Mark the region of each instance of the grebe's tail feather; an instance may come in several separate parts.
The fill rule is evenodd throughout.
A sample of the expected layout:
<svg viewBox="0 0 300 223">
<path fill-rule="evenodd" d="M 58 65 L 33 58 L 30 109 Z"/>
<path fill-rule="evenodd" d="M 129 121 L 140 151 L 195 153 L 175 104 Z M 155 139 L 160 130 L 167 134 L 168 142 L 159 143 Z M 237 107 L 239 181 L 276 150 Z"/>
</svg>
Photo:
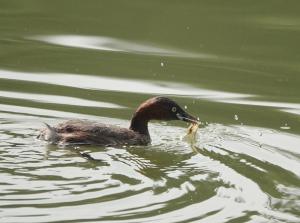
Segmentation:
<svg viewBox="0 0 300 223">
<path fill-rule="evenodd" d="M 54 128 L 48 124 L 44 122 L 44 124 L 46 127 L 45 129 L 41 131 L 40 135 L 37 137 L 41 139 L 41 138 L 45 140 L 53 143 L 56 142 L 59 137 L 55 129 L 56 128 Z"/>
</svg>

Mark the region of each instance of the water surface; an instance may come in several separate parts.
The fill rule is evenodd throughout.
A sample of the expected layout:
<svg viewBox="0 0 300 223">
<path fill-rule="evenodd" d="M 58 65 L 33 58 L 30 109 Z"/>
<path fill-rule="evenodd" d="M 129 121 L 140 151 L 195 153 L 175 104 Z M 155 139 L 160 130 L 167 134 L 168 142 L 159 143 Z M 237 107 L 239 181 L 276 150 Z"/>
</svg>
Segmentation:
<svg viewBox="0 0 300 223">
<path fill-rule="evenodd" d="M 30 0 L 24 1 L 0 1 L 0 178 L 0 222 L 224 222 L 299 222 L 300 216 L 300 105 L 299 48 L 300 30 L 299 3 L 295 1 L 231 1 L 227 2 L 213 1 L 88 1 L 42 1 Z M 175 100 L 190 113 L 198 116 L 203 124 L 197 134 L 197 141 L 194 146 L 182 139 L 188 125 L 180 122 L 151 122 L 150 127 L 152 145 L 136 147 L 62 147 L 50 145 L 35 139 L 44 122 L 53 125 L 72 118 L 85 119 L 127 127 L 132 114 L 139 103 L 154 95 L 165 95 Z"/>
</svg>

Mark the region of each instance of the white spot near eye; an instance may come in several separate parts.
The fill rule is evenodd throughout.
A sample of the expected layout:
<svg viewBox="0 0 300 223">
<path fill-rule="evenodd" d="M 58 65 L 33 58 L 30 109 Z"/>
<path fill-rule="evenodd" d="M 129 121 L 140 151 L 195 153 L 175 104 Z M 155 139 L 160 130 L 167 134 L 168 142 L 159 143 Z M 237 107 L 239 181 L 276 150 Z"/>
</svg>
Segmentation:
<svg viewBox="0 0 300 223">
<path fill-rule="evenodd" d="M 172 107 L 172 112 L 176 112 L 177 110 L 177 108 L 176 107 Z"/>
</svg>

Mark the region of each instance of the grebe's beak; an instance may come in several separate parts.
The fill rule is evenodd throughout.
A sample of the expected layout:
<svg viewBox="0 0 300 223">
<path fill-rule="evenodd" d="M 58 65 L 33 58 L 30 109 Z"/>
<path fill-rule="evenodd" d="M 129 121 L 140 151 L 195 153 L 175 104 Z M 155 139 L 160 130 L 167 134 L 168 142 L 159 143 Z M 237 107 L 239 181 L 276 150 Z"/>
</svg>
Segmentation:
<svg viewBox="0 0 300 223">
<path fill-rule="evenodd" d="M 199 124 L 199 121 L 194 117 L 185 112 L 183 113 L 177 113 L 176 115 L 178 119 L 183 121 L 192 123 Z"/>
</svg>

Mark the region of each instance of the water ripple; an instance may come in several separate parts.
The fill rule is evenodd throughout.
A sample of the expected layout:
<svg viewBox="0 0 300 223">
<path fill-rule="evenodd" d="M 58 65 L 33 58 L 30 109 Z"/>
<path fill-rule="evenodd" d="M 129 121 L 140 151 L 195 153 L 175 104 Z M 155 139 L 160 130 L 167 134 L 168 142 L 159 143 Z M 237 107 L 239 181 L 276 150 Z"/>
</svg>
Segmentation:
<svg viewBox="0 0 300 223">
<path fill-rule="evenodd" d="M 40 35 L 36 36 L 32 36 L 27 38 L 31 40 L 35 40 L 57 45 L 72 47 L 105 51 L 123 52 L 146 55 L 152 55 L 163 56 L 193 58 L 201 58 L 206 59 L 217 58 L 216 56 L 208 54 L 200 53 L 196 53 L 190 52 L 183 50 L 170 47 L 161 47 L 153 44 L 145 43 L 141 43 L 130 41 L 128 41 L 110 37 L 96 36 L 65 35 L 49 35 L 45 36 Z"/>
<path fill-rule="evenodd" d="M 0 70 L 0 79 L 5 79 L 22 81 L 26 81 L 50 84 L 62 86 L 66 86 L 87 89 L 105 90 L 121 92 L 141 93 L 148 94 L 161 94 L 170 95 L 192 96 L 196 96 L 200 98 L 207 98 L 211 99 L 216 98 L 238 98 L 249 97 L 250 95 L 226 92 L 203 89 L 196 88 L 192 86 L 185 84 L 168 82 L 144 81 L 131 79 L 127 79 L 104 77 L 88 75 L 68 74 L 46 73 L 35 73 L 17 72 L 4 70 Z"/>
<path fill-rule="evenodd" d="M 92 107 L 113 108 L 123 108 L 125 107 L 116 104 L 104 102 L 94 101 L 83 99 L 72 97 L 63 96 L 55 95 L 37 94 L 21 92 L 0 91 L 0 97 L 10 98 L 26 100 L 35 101 L 45 103 L 65 104 L 69 105 L 84 106 Z"/>
<path fill-rule="evenodd" d="M 31 123 L 32 129 L 28 130 L 26 135 L 21 133 L 30 120 L 17 120 L 12 116 L 13 123 L 2 123 L 2 137 L 4 142 L 16 141 L 16 134 L 20 135 L 18 147 L 9 146 L 0 147 L 1 159 L 1 177 L 5 183 L 0 184 L 1 194 L 1 214 L 3 222 L 30 222 L 77 221 L 81 220 L 115 222 L 125 222 L 132 218 L 131 222 L 176 222 L 180 221 L 199 222 L 223 222 L 230 219 L 248 218 L 253 221 L 275 219 L 279 221 L 298 222 L 298 217 L 283 210 L 275 210 L 274 206 L 285 203 L 296 207 L 299 194 L 295 174 L 299 174 L 295 155 L 299 153 L 295 150 L 285 150 L 285 142 L 299 140 L 294 134 L 284 134 L 273 130 L 252 128 L 248 126 L 226 126 L 211 124 L 199 130 L 198 152 L 194 153 L 190 145 L 176 137 L 184 134 L 185 129 L 154 124 L 150 126 L 153 139 L 153 146 L 136 148 L 103 148 L 83 147 L 77 148 L 89 154 L 96 160 L 92 161 L 82 158 L 75 150 L 46 145 L 33 139 L 38 123 Z M 270 144 L 270 137 L 285 137 L 281 144 Z M 262 181 L 267 181 L 268 188 L 264 187 Z M 278 200 L 278 193 L 286 197 Z M 280 178 L 285 173 L 285 182 Z M 170 204 L 176 208 L 169 209 Z M 161 146 L 162 141 L 167 149 Z M 13 172 L 7 172 L 8 168 Z M 276 163 L 277 167 L 272 166 Z"/>
</svg>

